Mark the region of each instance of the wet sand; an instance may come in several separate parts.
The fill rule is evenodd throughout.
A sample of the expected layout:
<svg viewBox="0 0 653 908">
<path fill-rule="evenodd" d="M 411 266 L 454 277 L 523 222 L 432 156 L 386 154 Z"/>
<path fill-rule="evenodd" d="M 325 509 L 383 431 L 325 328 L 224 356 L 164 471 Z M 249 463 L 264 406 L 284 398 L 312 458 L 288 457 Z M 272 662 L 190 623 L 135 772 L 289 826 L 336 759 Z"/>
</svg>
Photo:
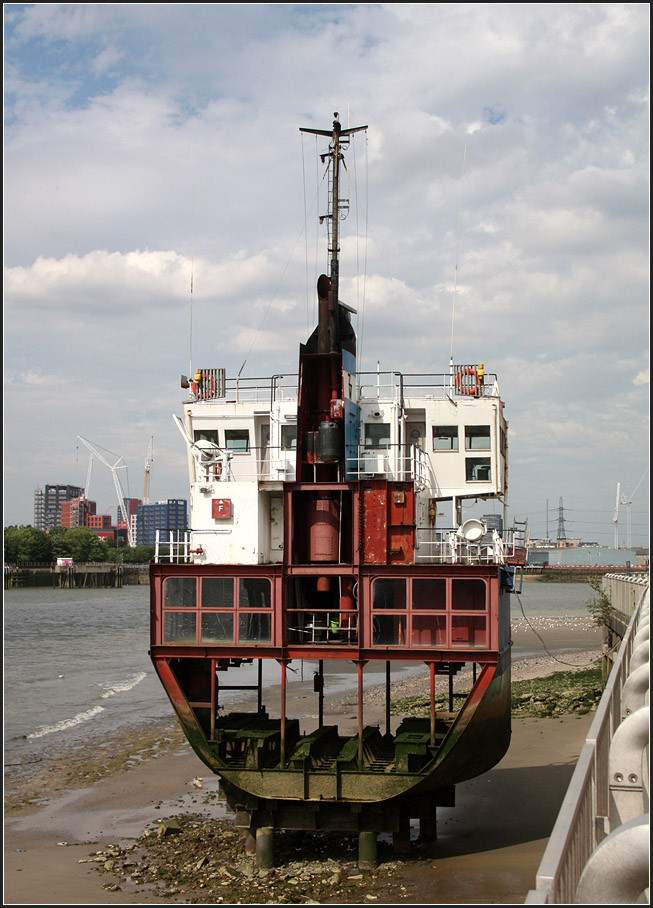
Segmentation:
<svg viewBox="0 0 653 908">
<path fill-rule="evenodd" d="M 448 904 L 522 902 L 534 884 L 536 871 L 591 720 L 592 716 L 513 720 L 512 745 L 503 760 L 490 772 L 456 787 L 456 807 L 438 812 L 438 838 L 432 858 L 402 864 L 377 898 L 380 903 Z M 39 776 L 39 803 L 16 808 L 5 819 L 4 904 L 136 904 L 185 901 L 184 897 L 162 898 L 146 892 L 106 891 L 107 875 L 100 876 L 87 861 L 90 853 L 107 847 L 110 843 L 134 840 L 160 818 L 188 812 L 220 817 L 224 809 L 217 799 L 218 783 L 189 747 L 173 734 L 173 744 L 154 759 L 129 762 L 129 768 L 86 785 L 62 784 L 55 768 Z M 600 657 L 600 631 L 587 625 L 570 630 L 553 624 L 539 630 L 550 652 L 520 660 L 518 652 L 532 646 L 534 632 L 526 627 L 514 629 L 513 680 L 534 677 L 585 665 Z M 289 715 L 313 716 L 317 707 L 311 679 L 288 684 Z M 325 722 L 355 727 L 355 696 L 345 693 L 325 702 Z M 383 722 L 383 693 L 378 689 L 365 692 L 365 724 Z M 428 677 L 399 680 L 393 687 L 393 697 L 419 694 L 428 688 Z M 155 734 L 174 728 L 174 723 L 165 723 Z M 201 791 L 192 783 L 201 777 Z M 138 747 L 132 736 L 132 750 Z"/>
</svg>

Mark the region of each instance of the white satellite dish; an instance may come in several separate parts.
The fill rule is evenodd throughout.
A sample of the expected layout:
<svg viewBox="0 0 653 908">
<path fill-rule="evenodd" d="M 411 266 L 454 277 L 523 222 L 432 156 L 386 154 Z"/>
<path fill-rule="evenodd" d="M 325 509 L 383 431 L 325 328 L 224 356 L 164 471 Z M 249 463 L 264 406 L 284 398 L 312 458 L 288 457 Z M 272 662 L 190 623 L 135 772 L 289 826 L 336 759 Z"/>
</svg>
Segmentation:
<svg viewBox="0 0 653 908">
<path fill-rule="evenodd" d="M 468 542 L 473 543 L 477 543 L 484 537 L 487 532 L 487 526 L 483 521 L 474 518 L 470 518 L 463 523 L 457 530 L 457 534 L 462 537 Z"/>
</svg>

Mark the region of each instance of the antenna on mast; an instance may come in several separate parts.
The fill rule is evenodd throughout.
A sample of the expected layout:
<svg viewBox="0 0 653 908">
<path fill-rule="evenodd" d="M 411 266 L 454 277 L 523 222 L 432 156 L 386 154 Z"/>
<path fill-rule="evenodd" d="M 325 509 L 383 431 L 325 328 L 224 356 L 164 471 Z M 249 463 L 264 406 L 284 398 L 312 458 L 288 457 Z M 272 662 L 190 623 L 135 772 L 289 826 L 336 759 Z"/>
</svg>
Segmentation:
<svg viewBox="0 0 653 908">
<path fill-rule="evenodd" d="M 340 219 L 345 217 L 349 207 L 349 200 L 340 198 L 340 165 L 344 166 L 344 159 L 343 152 L 349 145 L 350 136 L 358 132 L 366 130 L 367 126 L 356 127 L 343 129 L 339 121 L 339 114 L 335 111 L 332 131 L 320 130 L 308 128 L 300 128 L 300 132 L 323 136 L 331 138 L 328 151 L 320 156 L 323 163 L 329 158 L 330 173 L 329 211 L 326 215 L 320 216 L 320 224 L 329 219 L 331 223 L 330 243 L 328 248 L 329 260 L 329 277 L 334 299 L 338 300 L 339 282 L 339 225 Z"/>
</svg>

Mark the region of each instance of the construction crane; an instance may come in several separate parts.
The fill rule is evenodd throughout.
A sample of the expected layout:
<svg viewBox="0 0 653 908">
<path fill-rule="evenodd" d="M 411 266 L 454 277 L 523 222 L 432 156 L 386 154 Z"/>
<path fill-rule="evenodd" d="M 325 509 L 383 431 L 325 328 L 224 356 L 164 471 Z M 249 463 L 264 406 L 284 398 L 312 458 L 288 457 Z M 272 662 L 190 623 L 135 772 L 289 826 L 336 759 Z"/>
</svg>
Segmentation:
<svg viewBox="0 0 653 908">
<path fill-rule="evenodd" d="M 93 452 L 91 452 L 89 456 L 89 461 L 87 471 L 86 481 L 84 489 L 84 499 L 88 501 L 88 495 L 93 465 Z"/>
<path fill-rule="evenodd" d="M 126 503 L 129 497 L 125 493 L 120 480 L 118 470 L 124 470 L 127 478 L 127 467 L 122 457 L 95 445 L 78 434 L 77 438 L 90 450 L 91 454 L 87 476 L 87 483 L 84 496 L 88 496 L 88 488 L 90 481 L 93 459 L 95 457 L 111 470 L 118 501 L 118 505 L 116 517 L 117 522 L 125 522 L 127 529 L 128 545 L 132 548 L 135 544 L 130 519 Z M 116 460 L 112 464 L 101 452 L 103 451 Z"/>
<path fill-rule="evenodd" d="M 144 489 L 143 498 L 144 504 L 149 504 L 150 488 L 150 476 L 153 457 L 153 435 L 150 440 L 146 454 L 145 463 Z"/>
</svg>

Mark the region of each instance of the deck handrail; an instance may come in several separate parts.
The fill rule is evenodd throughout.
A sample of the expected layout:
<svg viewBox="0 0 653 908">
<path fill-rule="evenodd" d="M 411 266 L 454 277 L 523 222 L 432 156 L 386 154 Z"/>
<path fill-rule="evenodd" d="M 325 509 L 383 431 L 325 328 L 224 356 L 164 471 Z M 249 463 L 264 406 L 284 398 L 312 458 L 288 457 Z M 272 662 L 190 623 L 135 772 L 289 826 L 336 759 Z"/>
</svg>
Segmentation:
<svg viewBox="0 0 653 908">
<path fill-rule="evenodd" d="M 453 366 L 455 372 L 439 373 L 403 373 L 399 371 L 358 372 L 356 376 L 359 397 L 363 400 L 389 400 L 397 402 L 402 408 L 406 399 L 443 399 L 454 396 L 494 398 L 499 396 L 498 381 L 495 373 L 484 373 L 482 380 L 477 383 L 475 392 L 471 396 L 469 389 L 458 386 L 455 376 L 476 368 L 476 366 Z M 286 373 L 265 377 L 227 378 L 214 390 L 194 390 L 190 383 L 188 402 L 206 402 L 220 400 L 240 403 L 270 401 L 271 405 L 278 400 L 297 400 L 298 373 Z M 210 369 L 201 371 L 212 374 L 220 370 Z"/>
</svg>

